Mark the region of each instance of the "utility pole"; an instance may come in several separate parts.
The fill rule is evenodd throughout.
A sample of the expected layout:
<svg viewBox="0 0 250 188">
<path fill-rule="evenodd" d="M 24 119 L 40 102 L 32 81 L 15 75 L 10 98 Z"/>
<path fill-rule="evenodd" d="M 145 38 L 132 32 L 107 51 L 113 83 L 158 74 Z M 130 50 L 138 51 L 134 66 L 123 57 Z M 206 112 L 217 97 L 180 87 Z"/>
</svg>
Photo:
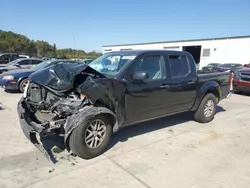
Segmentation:
<svg viewBox="0 0 250 188">
<path fill-rule="evenodd" d="M 74 36 L 74 59 L 76 59 L 76 52 L 75 39 L 75 34 Z"/>
</svg>

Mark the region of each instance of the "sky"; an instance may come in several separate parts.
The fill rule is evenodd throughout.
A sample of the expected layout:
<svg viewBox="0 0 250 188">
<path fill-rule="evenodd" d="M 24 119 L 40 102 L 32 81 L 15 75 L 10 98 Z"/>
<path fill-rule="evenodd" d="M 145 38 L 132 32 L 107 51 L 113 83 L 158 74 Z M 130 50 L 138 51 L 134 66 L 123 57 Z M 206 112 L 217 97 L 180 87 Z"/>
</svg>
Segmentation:
<svg viewBox="0 0 250 188">
<path fill-rule="evenodd" d="M 162 0 L 97 0 L 43 0 L 39 1 L 29 0 L 0 0 L 1 9 L 0 20 L 0 29 L 26 35 L 31 39 L 38 40 L 45 40 L 52 44 L 55 43 L 58 48 L 75 48 L 90 51 L 94 50 L 101 51 L 103 45 L 118 44 L 125 44 L 147 42 L 177 40 L 235 36 L 246 35 L 250 35 L 250 0 Z"/>
</svg>

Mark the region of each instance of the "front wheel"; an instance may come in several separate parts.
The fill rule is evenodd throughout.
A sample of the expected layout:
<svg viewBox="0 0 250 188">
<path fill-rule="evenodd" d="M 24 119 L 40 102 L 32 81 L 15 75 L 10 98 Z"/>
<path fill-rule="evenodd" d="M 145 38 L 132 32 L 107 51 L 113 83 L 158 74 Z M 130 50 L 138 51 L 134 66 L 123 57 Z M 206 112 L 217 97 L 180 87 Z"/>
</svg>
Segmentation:
<svg viewBox="0 0 250 188">
<path fill-rule="evenodd" d="M 216 112 L 217 104 L 217 100 L 214 94 L 210 93 L 203 98 L 202 102 L 201 102 L 199 107 L 195 113 L 194 117 L 196 121 L 203 123 L 207 123 L 213 120 Z"/>
<path fill-rule="evenodd" d="M 26 87 L 28 83 L 28 79 L 24 79 L 20 82 L 19 87 L 20 92 L 22 92 L 23 94 L 25 87 Z"/>
<path fill-rule="evenodd" d="M 81 122 L 72 132 L 69 139 L 69 146 L 73 153 L 74 153 L 78 156 L 84 159 L 90 159 L 98 156 L 102 154 L 107 148 L 111 138 L 112 134 L 112 126 L 108 120 L 104 115 L 100 114 L 101 115 L 96 116 L 85 122 Z"/>
</svg>

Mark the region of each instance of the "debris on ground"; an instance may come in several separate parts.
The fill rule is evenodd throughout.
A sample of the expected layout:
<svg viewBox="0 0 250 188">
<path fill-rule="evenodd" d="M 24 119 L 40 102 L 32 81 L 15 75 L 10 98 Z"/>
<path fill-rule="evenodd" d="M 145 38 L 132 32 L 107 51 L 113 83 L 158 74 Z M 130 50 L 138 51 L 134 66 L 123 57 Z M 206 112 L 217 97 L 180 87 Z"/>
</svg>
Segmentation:
<svg viewBox="0 0 250 188">
<path fill-rule="evenodd" d="M 174 130 L 172 129 L 167 130 L 172 133 L 174 133 Z"/>
<path fill-rule="evenodd" d="M 3 110 L 4 108 L 0 102 L 0 110 Z"/>
<path fill-rule="evenodd" d="M 64 150 L 58 147 L 53 147 L 51 150 L 55 153 L 60 153 L 64 151 Z"/>
<path fill-rule="evenodd" d="M 67 151 L 65 151 L 58 153 L 54 153 L 56 158 L 59 159 L 61 160 L 59 161 L 67 161 L 71 166 L 75 166 L 78 162 L 77 160 L 78 158 L 75 154 L 66 152 Z"/>
<path fill-rule="evenodd" d="M 55 169 L 53 168 L 49 170 L 49 173 L 51 173 L 55 171 Z"/>
</svg>

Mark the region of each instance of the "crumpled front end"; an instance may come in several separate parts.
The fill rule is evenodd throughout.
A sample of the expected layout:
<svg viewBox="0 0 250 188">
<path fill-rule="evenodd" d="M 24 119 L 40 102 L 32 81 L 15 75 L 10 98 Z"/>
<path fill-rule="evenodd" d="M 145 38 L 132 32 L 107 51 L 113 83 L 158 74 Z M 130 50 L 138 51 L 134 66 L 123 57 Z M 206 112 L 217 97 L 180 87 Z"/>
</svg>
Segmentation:
<svg viewBox="0 0 250 188">
<path fill-rule="evenodd" d="M 111 115 L 114 124 L 117 123 L 115 119 L 115 114 L 110 110 L 104 107 L 96 107 L 92 105 L 87 105 L 73 114 L 70 115 L 63 119 L 56 125 L 55 121 L 47 122 L 37 122 L 35 116 L 28 106 L 26 99 L 22 97 L 18 104 L 18 109 L 17 109 L 20 121 L 21 128 L 24 134 L 31 142 L 38 149 L 45 155 L 47 159 L 51 160 L 53 163 L 57 162 L 56 155 L 59 151 L 61 152 L 66 149 L 70 152 L 67 142 L 72 131 L 82 122 L 87 121 L 95 116 L 99 114 L 107 114 Z"/>
<path fill-rule="evenodd" d="M 80 73 L 75 75 L 75 79 L 71 78 L 74 76 L 65 77 L 61 80 L 53 71 L 47 70 L 44 73 L 53 72 L 50 76 L 54 78 L 49 80 L 45 85 L 35 81 L 31 78 L 38 78 L 36 74 L 41 76 L 43 72 L 38 72 L 31 76 L 29 84 L 25 90 L 24 95 L 20 100 L 18 104 L 18 113 L 22 130 L 25 135 L 38 149 L 44 153 L 46 157 L 54 162 L 56 162 L 55 152 L 66 150 L 70 151 L 68 141 L 72 131 L 82 122 L 85 122 L 97 115 L 106 113 L 112 122 L 114 132 L 117 131 L 124 118 L 124 112 L 120 110 L 124 104 L 121 103 L 123 84 L 116 83 L 99 75 L 92 73 L 90 76 L 87 72 Z M 101 83 L 98 83 L 92 78 L 101 79 Z M 114 87 L 119 88 L 119 92 L 114 92 Z M 68 78 L 74 82 L 72 83 L 69 82 Z M 53 85 L 58 88 L 48 86 Z M 65 90 L 59 90 L 59 88 L 63 88 Z"/>
<path fill-rule="evenodd" d="M 64 138 L 64 131 L 60 126 L 59 124 L 55 126 L 55 122 L 42 122 L 38 121 L 32 111 L 28 107 L 26 99 L 23 96 L 18 103 L 18 107 L 17 110 L 19 117 L 20 125 L 23 132 L 27 139 L 45 155 L 47 159 L 48 159 L 55 163 L 57 160 L 55 156 L 55 152 L 62 151 L 67 147 L 65 147 Z M 63 122 L 62 120 L 61 124 L 65 123 L 65 121 Z"/>
</svg>

